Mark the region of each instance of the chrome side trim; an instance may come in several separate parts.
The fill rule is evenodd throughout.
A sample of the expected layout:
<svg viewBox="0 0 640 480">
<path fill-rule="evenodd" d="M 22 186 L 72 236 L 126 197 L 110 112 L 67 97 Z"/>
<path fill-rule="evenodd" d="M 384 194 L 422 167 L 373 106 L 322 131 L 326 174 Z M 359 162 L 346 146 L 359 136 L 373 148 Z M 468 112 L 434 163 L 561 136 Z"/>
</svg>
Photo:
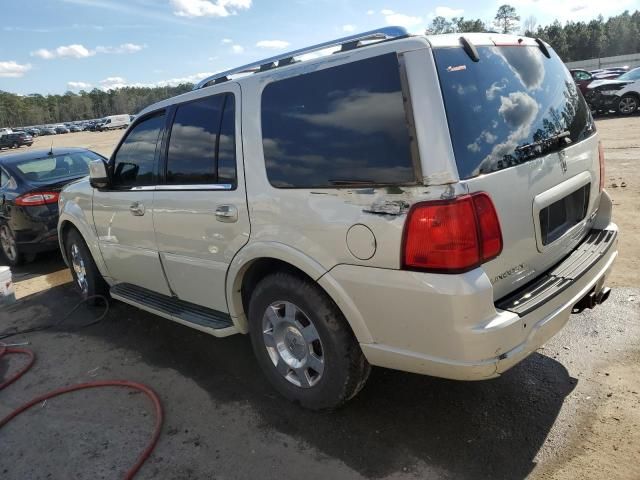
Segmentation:
<svg viewBox="0 0 640 480">
<path fill-rule="evenodd" d="M 130 191 L 182 191 L 205 190 L 231 190 L 235 187 L 231 184 L 195 184 L 191 185 L 164 185 L 142 186 L 132 187 Z"/>
<path fill-rule="evenodd" d="M 196 184 L 192 185 L 157 185 L 154 190 L 161 191 L 179 191 L 202 190 L 233 190 L 233 184 Z"/>
</svg>

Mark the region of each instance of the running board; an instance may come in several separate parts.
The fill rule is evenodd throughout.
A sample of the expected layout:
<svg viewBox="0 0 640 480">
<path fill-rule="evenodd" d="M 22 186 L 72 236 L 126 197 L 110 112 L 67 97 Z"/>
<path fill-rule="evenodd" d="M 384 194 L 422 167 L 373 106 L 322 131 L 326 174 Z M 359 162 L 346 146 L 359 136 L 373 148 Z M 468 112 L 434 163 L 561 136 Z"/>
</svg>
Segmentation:
<svg viewBox="0 0 640 480">
<path fill-rule="evenodd" d="M 238 332 L 229 314 L 204 307 L 172 297 L 157 293 L 141 287 L 125 283 L 121 283 L 111 287 L 110 294 L 113 298 L 152 313 L 218 337 L 224 337 Z"/>
</svg>

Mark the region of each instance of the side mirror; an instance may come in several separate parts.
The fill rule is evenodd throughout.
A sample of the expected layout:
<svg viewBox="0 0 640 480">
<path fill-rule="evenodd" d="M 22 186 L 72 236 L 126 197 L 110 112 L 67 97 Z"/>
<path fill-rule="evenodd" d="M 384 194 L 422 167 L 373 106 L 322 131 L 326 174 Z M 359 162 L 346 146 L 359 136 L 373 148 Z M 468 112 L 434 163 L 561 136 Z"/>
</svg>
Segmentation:
<svg viewBox="0 0 640 480">
<path fill-rule="evenodd" d="M 106 164 L 103 160 L 97 159 L 99 160 L 94 160 L 89 163 L 89 173 L 90 185 L 94 188 L 102 189 L 108 187 L 110 182 L 109 176 L 107 170 Z"/>
</svg>

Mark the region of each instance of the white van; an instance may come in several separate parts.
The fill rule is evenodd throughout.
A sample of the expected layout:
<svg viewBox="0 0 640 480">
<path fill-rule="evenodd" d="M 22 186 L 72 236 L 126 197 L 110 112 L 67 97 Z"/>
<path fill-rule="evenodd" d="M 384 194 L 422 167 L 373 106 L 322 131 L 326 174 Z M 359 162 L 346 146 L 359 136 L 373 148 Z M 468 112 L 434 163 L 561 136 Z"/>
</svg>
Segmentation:
<svg viewBox="0 0 640 480">
<path fill-rule="evenodd" d="M 10 128 L 0 128 L 0 137 L 6 134 L 13 133 L 12 129 Z"/>
<path fill-rule="evenodd" d="M 110 130 L 119 128 L 124 129 L 128 127 L 130 123 L 130 115 L 126 114 L 118 115 L 109 116 L 105 117 L 104 121 L 99 127 L 100 131 Z"/>
</svg>

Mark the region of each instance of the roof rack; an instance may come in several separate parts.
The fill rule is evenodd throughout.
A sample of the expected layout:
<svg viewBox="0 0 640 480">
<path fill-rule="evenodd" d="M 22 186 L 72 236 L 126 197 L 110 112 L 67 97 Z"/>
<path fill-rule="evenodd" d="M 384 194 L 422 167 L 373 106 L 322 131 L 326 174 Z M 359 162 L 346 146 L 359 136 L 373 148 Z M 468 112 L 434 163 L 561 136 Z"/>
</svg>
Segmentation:
<svg viewBox="0 0 640 480">
<path fill-rule="evenodd" d="M 340 46 L 342 51 L 350 50 L 359 46 L 359 42 L 365 41 L 384 40 L 395 39 L 408 36 L 408 32 L 405 28 L 397 26 L 390 26 L 329 41 L 269 58 L 254 62 L 240 67 L 215 74 L 200 81 L 194 88 L 195 90 L 228 81 L 230 76 L 243 73 L 252 73 L 269 70 L 294 63 L 294 57 L 311 53 L 328 48 Z"/>
</svg>

